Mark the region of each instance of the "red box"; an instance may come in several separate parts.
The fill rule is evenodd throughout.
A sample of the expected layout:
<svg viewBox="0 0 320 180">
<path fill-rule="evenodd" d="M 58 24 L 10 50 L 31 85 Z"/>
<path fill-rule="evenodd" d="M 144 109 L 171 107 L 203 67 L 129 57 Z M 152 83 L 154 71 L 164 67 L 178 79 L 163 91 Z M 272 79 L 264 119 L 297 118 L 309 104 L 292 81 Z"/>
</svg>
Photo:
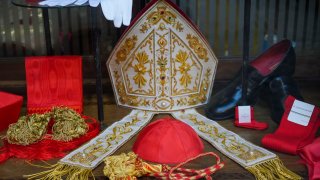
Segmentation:
<svg viewBox="0 0 320 180">
<path fill-rule="evenodd" d="M 2 131 L 8 128 L 9 124 L 15 123 L 18 120 L 20 113 L 23 100 L 23 97 L 21 96 L 16 95 L 3 92 L 0 91 L 0 131 Z"/>
</svg>

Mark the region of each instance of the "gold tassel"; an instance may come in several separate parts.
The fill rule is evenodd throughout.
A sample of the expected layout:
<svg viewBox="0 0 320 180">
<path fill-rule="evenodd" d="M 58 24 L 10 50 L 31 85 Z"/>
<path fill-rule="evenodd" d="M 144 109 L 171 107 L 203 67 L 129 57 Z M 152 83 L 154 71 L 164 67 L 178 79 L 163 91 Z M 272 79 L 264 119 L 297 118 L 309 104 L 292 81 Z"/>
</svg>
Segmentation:
<svg viewBox="0 0 320 180">
<path fill-rule="evenodd" d="M 60 164 L 58 163 L 52 166 L 51 165 L 52 169 L 38 173 L 24 176 L 25 177 L 30 180 L 34 179 L 43 180 L 60 180 L 63 178 L 62 177 L 66 176 L 66 179 L 71 180 L 75 180 L 82 179 L 80 180 L 89 179 L 89 176 L 92 176 L 94 180 L 94 177 L 91 169 L 82 168 L 64 164 Z"/>
<path fill-rule="evenodd" d="M 272 179 L 287 180 L 287 179 L 294 180 L 299 180 L 303 178 L 288 169 L 284 166 L 281 160 L 277 157 L 276 158 L 269 160 L 263 162 L 246 168 L 249 171 L 254 175 L 257 180 L 268 180 Z"/>
</svg>

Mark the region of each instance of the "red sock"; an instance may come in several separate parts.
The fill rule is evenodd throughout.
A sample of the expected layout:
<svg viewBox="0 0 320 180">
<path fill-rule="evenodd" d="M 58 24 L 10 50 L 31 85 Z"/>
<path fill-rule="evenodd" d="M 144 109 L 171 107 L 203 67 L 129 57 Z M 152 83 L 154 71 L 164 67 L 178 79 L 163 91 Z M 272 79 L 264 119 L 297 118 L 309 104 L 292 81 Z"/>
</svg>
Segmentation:
<svg viewBox="0 0 320 180">
<path fill-rule="evenodd" d="M 289 121 L 288 117 L 294 102 L 295 98 L 291 96 L 288 96 L 285 102 L 285 111 L 282 118 L 279 128 L 272 134 L 268 134 L 263 137 L 262 142 L 263 146 L 277 151 L 292 154 L 297 154 L 297 150 L 298 150 L 311 143 L 315 139 L 315 135 L 320 125 L 319 113 L 320 111 L 318 107 L 314 107 L 310 120 L 307 126 L 305 126 Z"/>
<path fill-rule="evenodd" d="M 268 124 L 263 122 L 259 122 L 254 119 L 254 112 L 253 107 L 250 107 L 251 117 L 251 118 L 250 122 L 246 123 L 240 123 L 239 120 L 239 110 L 237 106 L 235 109 L 235 123 L 234 121 L 235 126 L 247 128 L 259 130 L 263 130 L 268 128 Z"/>
</svg>

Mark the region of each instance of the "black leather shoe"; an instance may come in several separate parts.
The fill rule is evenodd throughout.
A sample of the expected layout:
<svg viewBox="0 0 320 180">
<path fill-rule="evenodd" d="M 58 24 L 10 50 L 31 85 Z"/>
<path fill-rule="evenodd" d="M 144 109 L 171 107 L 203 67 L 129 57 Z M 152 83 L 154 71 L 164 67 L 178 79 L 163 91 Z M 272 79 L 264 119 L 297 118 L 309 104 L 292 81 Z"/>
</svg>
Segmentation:
<svg viewBox="0 0 320 180">
<path fill-rule="evenodd" d="M 280 76 L 274 78 L 269 82 L 268 87 L 265 91 L 262 92 L 263 96 L 268 98 L 266 98 L 271 110 L 271 117 L 273 121 L 279 124 L 283 115 L 285 109 L 284 104 L 285 100 L 289 94 L 299 100 L 303 101 L 303 98 L 300 92 L 298 87 L 295 82 L 293 78 L 289 76 Z"/>
<path fill-rule="evenodd" d="M 267 82 L 274 77 L 281 76 L 293 76 L 295 69 L 295 53 L 290 40 L 283 40 L 278 43 L 274 45 L 267 50 L 249 63 L 248 70 L 248 77 L 247 96 L 248 104 L 255 104 L 259 91 L 263 86 L 263 84 Z M 210 118 L 214 120 L 221 120 L 231 118 L 234 116 L 234 110 L 235 106 L 240 105 L 241 101 L 242 91 L 241 70 L 237 74 L 235 78 L 223 89 L 213 96 L 208 104 L 205 109 L 206 115 Z"/>
</svg>

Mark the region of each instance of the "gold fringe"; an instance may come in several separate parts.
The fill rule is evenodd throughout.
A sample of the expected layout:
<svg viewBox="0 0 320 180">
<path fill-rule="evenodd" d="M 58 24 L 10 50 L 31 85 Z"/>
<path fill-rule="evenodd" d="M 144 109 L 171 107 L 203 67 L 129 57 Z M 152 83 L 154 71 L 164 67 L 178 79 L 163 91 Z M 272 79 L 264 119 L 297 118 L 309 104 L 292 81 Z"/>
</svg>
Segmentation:
<svg viewBox="0 0 320 180">
<path fill-rule="evenodd" d="M 64 164 L 60 164 L 58 163 L 54 165 L 52 165 L 52 169 L 38 173 L 24 176 L 25 177 L 30 180 L 34 179 L 43 180 L 61 180 L 64 175 L 66 179 L 71 180 L 80 180 L 78 179 L 84 180 L 89 179 L 89 176 L 92 176 L 94 180 L 94 177 L 91 169 L 82 168 Z"/>
<path fill-rule="evenodd" d="M 252 173 L 255 177 L 258 180 L 268 180 L 272 179 L 287 180 L 287 179 L 294 180 L 299 180 L 303 178 L 288 169 L 284 166 L 281 160 L 278 157 L 273 159 L 265 161 L 259 164 L 251 166 L 252 167 L 246 167 L 246 169 Z"/>
</svg>

